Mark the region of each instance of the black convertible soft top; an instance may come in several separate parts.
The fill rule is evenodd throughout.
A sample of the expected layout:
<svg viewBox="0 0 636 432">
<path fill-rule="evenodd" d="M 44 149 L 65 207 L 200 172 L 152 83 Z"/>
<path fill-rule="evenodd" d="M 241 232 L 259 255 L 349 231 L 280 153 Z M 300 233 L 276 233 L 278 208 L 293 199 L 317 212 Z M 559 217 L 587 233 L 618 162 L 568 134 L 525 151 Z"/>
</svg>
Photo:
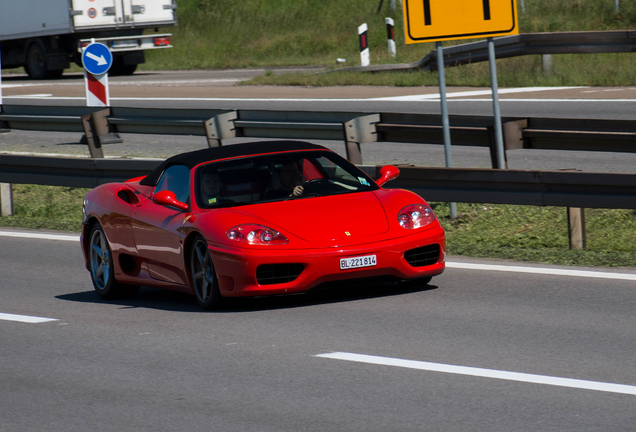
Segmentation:
<svg viewBox="0 0 636 432">
<path fill-rule="evenodd" d="M 255 142 L 210 148 L 179 154 L 171 157 L 162 162 L 156 169 L 143 179 L 141 180 L 140 185 L 155 186 L 164 170 L 173 165 L 184 165 L 191 169 L 195 166 L 201 163 L 230 158 L 255 155 L 298 150 L 327 150 L 325 147 L 301 141 L 267 141 L 263 142 Z"/>
</svg>

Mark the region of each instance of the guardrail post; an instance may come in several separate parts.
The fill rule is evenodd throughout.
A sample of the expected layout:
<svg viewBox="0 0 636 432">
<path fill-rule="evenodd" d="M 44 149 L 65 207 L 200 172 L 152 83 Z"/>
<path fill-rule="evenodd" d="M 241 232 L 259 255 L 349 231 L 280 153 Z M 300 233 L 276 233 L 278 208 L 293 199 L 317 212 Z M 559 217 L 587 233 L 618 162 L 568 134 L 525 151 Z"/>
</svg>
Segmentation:
<svg viewBox="0 0 636 432">
<path fill-rule="evenodd" d="M 542 62 L 542 66 L 543 74 L 547 76 L 551 75 L 552 73 L 552 58 L 551 54 L 542 54 L 541 56 Z"/>
<path fill-rule="evenodd" d="M 508 150 L 523 149 L 523 129 L 527 128 L 528 123 L 527 119 L 522 119 L 520 120 L 509 121 L 502 124 L 504 147 L 504 155 L 505 167 L 499 167 L 498 161 L 499 161 L 497 148 L 496 144 L 494 127 L 490 126 L 488 129 L 490 145 L 491 159 L 493 169 L 508 169 L 508 164 L 506 152 Z"/>
<path fill-rule="evenodd" d="M 208 120 L 204 121 L 204 126 L 205 132 L 208 142 L 209 148 L 222 146 L 222 140 L 236 137 L 236 129 L 234 123 L 234 121 L 238 119 L 238 115 L 237 111 L 233 111 L 224 114 L 220 114 Z"/>
<path fill-rule="evenodd" d="M 122 143 L 123 141 L 118 134 L 114 132 L 114 127 L 109 124 L 108 119 L 110 115 L 110 109 L 108 108 L 81 117 L 82 123 L 84 129 L 86 142 L 88 143 L 90 153 L 92 158 L 104 158 L 102 144 Z"/>
<path fill-rule="evenodd" d="M 9 183 L 0 183 L 0 194 L 1 216 L 13 216 L 14 214 L 12 195 L 12 185 Z"/>
<path fill-rule="evenodd" d="M 585 217 L 584 208 L 577 208 L 567 207 L 568 222 L 569 242 L 570 249 L 586 249 L 586 240 Z"/>
<path fill-rule="evenodd" d="M 84 137 L 88 145 L 91 158 L 104 158 L 104 155 L 101 144 L 96 134 L 94 134 L 94 129 L 91 123 L 91 119 L 92 115 L 88 114 L 81 117 L 82 124 L 84 129 L 85 135 Z"/>
<path fill-rule="evenodd" d="M 363 164 L 360 144 L 366 142 L 377 142 L 377 137 L 376 124 L 380 122 L 380 114 L 373 114 L 359 117 L 343 123 L 347 159 L 354 164 Z"/>
</svg>

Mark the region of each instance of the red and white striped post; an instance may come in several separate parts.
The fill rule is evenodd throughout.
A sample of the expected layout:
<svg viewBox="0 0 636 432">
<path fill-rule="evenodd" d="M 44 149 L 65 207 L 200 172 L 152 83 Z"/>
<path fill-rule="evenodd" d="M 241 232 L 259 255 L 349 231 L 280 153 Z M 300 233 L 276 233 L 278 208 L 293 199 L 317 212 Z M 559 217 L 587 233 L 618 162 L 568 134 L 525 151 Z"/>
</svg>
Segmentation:
<svg viewBox="0 0 636 432">
<path fill-rule="evenodd" d="M 110 107 L 108 77 L 108 73 L 98 75 L 94 75 L 84 69 L 85 81 L 85 87 L 87 106 L 104 107 Z"/>
<path fill-rule="evenodd" d="M 104 107 L 110 106 L 110 100 L 108 80 L 108 73 L 113 61 L 113 57 L 108 47 L 104 44 L 98 43 L 93 39 L 91 43 L 83 49 L 82 60 L 84 66 L 85 86 L 85 90 L 87 106 Z"/>
<path fill-rule="evenodd" d="M 387 33 L 388 47 L 388 51 L 391 57 L 396 57 L 396 46 L 394 32 L 394 21 L 391 17 L 385 18 Z"/>
<path fill-rule="evenodd" d="M 360 50 L 361 66 L 370 66 L 370 59 L 368 42 L 367 31 L 367 23 L 361 25 L 358 29 Z"/>
</svg>

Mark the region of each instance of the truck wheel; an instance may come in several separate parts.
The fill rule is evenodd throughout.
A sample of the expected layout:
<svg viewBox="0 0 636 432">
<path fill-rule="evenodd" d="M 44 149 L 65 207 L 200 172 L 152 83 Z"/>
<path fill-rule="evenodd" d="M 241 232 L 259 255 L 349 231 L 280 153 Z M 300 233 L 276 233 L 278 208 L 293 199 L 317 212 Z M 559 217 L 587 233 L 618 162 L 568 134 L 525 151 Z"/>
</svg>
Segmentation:
<svg viewBox="0 0 636 432">
<path fill-rule="evenodd" d="M 40 80 L 43 79 L 55 79 L 60 78 L 63 73 L 63 69 L 55 70 L 49 70 L 46 58 L 46 50 L 44 46 L 41 42 L 34 42 L 29 47 L 27 53 L 25 70 L 32 79 Z"/>
<path fill-rule="evenodd" d="M 115 59 L 108 73 L 112 76 L 119 76 L 132 75 L 136 71 L 138 64 L 125 64 L 121 61 Z"/>
<path fill-rule="evenodd" d="M 47 78 L 48 72 L 46 62 L 46 51 L 43 45 L 38 42 L 34 42 L 29 47 L 27 51 L 26 62 L 25 68 L 27 73 L 32 79 L 39 80 Z"/>
</svg>

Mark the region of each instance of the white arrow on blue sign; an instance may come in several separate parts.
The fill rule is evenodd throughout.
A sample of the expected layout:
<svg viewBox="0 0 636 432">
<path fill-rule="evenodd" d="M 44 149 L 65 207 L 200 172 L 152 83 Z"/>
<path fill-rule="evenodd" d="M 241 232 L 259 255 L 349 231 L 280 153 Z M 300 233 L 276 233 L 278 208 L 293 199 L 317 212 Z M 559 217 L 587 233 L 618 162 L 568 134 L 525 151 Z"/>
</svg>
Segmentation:
<svg viewBox="0 0 636 432">
<path fill-rule="evenodd" d="M 84 50 L 82 57 L 83 64 L 86 71 L 94 75 L 100 75 L 106 73 L 112 65 L 113 59 L 112 53 L 110 51 L 104 44 L 98 43 L 90 43 Z"/>
</svg>

